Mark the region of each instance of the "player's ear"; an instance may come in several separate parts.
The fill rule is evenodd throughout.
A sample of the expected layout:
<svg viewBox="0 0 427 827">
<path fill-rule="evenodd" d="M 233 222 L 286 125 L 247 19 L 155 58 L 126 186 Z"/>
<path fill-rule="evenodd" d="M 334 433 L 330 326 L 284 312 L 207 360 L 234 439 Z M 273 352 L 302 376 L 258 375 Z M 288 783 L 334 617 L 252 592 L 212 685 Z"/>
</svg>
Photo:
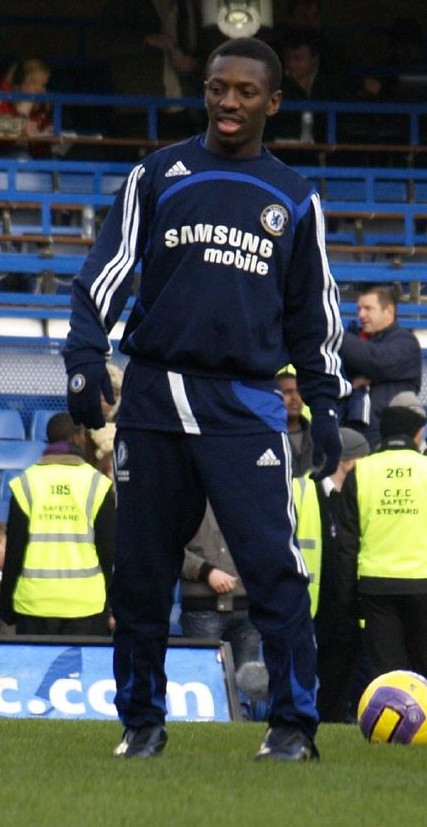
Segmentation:
<svg viewBox="0 0 427 827">
<path fill-rule="evenodd" d="M 279 110 L 282 102 L 283 95 L 281 90 L 275 90 L 271 95 L 267 107 L 266 113 L 268 117 L 274 116 Z"/>
</svg>

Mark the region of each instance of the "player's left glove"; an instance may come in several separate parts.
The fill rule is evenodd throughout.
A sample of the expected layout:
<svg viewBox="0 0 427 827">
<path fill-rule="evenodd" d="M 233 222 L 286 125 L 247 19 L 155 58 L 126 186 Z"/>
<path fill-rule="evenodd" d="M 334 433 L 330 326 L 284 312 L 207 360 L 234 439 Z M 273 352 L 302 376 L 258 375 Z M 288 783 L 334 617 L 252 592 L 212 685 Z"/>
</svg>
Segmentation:
<svg viewBox="0 0 427 827">
<path fill-rule="evenodd" d="M 83 364 L 78 364 L 68 369 L 68 379 L 67 396 L 68 408 L 75 424 L 82 424 L 87 428 L 101 429 L 105 424 L 105 418 L 102 411 L 101 396 L 111 405 L 115 404 L 115 399 L 109 374 L 104 360 L 98 360 Z"/>
<path fill-rule="evenodd" d="M 338 417 L 334 404 L 325 399 L 316 401 L 311 407 L 312 418 L 310 428 L 313 445 L 313 463 L 314 469 L 310 475 L 311 479 L 317 482 L 334 473 L 338 465 L 342 451 L 342 443 L 339 431 Z"/>
</svg>

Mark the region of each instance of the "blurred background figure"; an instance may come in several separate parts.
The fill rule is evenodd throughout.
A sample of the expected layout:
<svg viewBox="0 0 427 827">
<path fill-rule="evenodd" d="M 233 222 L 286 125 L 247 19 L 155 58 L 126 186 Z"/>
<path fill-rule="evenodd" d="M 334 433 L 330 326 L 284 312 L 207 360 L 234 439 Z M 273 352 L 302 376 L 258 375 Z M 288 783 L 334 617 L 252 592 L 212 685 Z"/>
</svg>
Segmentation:
<svg viewBox="0 0 427 827">
<path fill-rule="evenodd" d="M 284 26 L 280 27 L 280 37 L 282 41 L 296 32 L 306 30 L 316 35 L 323 67 L 333 71 L 343 70 L 348 61 L 348 57 L 342 39 L 334 39 L 325 24 L 325 18 L 321 0 L 289 0 L 286 9 L 286 21 Z"/>
<path fill-rule="evenodd" d="M 32 94 L 46 94 L 51 75 L 51 70 L 47 63 L 39 58 L 29 58 L 10 67 L 3 78 L 0 87 L 1 91 L 12 91 Z M 11 101 L 5 100 L 0 102 L 0 116 L 22 119 L 20 134 L 29 137 L 44 134 L 51 134 L 53 130 L 50 107 L 46 104 L 27 100 Z M 30 156 L 36 158 L 50 157 L 50 144 L 29 142 L 25 147 Z M 3 144 L 2 152 L 6 151 L 9 154 L 17 151 L 21 154 L 23 145 L 9 147 Z"/>
<path fill-rule="evenodd" d="M 287 413 L 288 438 L 290 442 L 292 454 L 292 470 L 293 476 L 301 477 L 312 468 L 312 442 L 310 432 L 309 410 L 304 404 L 298 389 L 296 373 L 292 366 L 288 366 L 277 373 L 277 382 L 283 397 Z"/>
<path fill-rule="evenodd" d="M 247 661 L 258 661 L 260 648 L 260 636 L 249 620 L 247 595 L 225 540 L 221 532 L 209 502 L 203 520 L 197 533 L 185 549 L 185 557 L 182 572 L 182 604 L 181 623 L 184 636 L 191 638 L 202 638 L 228 641 L 231 646 L 236 670 Z"/>
<path fill-rule="evenodd" d="M 282 85 L 283 103 L 280 113 L 268 125 L 268 138 L 274 137 L 289 139 L 320 142 L 326 140 L 326 116 L 322 113 L 314 114 L 307 110 L 311 117 L 308 123 L 304 113 L 290 111 L 285 103 L 295 101 L 324 101 L 345 100 L 350 95 L 345 70 L 339 65 L 331 66 L 324 61 L 322 50 L 322 39 L 316 29 L 290 29 L 277 48 L 284 72 Z"/>
<path fill-rule="evenodd" d="M 358 295 L 358 319 L 356 324 L 351 323 L 349 328 L 344 333 L 341 354 L 345 371 L 353 386 L 353 393 L 357 393 L 364 388 L 369 388 L 370 410 L 368 423 L 360 425 L 372 449 L 377 447 L 380 442 L 380 417 L 382 411 L 396 394 L 402 391 L 411 391 L 418 394 L 422 384 L 422 352 L 419 341 L 413 332 L 399 325 L 397 311 L 397 296 L 394 287 L 375 284 L 365 286 Z M 353 409 L 351 420 L 354 427 L 358 427 Z M 342 424 L 349 424 L 348 419 Z"/>
<path fill-rule="evenodd" d="M 106 423 L 104 427 L 99 429 L 83 429 L 83 442 L 81 446 L 86 460 L 112 480 L 114 480 L 113 455 L 116 430 L 115 422 L 121 399 L 121 391 L 123 379 L 123 372 L 121 368 L 109 361 L 107 367 L 115 399 L 115 405 L 111 405 L 102 397 L 101 404 Z"/>
<path fill-rule="evenodd" d="M 176 98 L 187 96 L 201 95 L 203 90 L 203 61 L 199 64 L 197 49 L 199 12 L 198 3 L 193 0 L 133 0 L 124 4 L 110 1 L 105 4 L 98 26 L 98 38 L 110 64 L 112 89 L 114 93 L 125 95 L 154 95 Z M 175 105 L 159 113 L 159 133 L 162 138 L 174 138 L 187 137 L 194 129 L 194 118 L 198 113 Z M 146 135 L 146 113 L 141 108 L 121 107 L 115 111 L 113 130 L 118 135 Z M 113 30 L 114 38 L 110 38 Z"/>
</svg>

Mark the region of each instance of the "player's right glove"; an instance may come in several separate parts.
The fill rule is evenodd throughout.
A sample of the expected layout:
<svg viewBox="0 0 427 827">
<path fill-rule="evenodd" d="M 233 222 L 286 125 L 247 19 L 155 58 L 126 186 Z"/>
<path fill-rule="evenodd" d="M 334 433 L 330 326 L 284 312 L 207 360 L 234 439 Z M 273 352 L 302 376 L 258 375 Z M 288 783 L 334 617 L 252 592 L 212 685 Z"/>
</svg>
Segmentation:
<svg viewBox="0 0 427 827">
<path fill-rule="evenodd" d="M 334 473 L 337 468 L 342 452 L 342 443 L 339 431 L 339 426 L 337 414 L 333 404 L 329 404 L 327 400 L 323 400 L 311 407 L 312 418 L 310 425 L 310 431 L 313 444 L 313 463 L 314 469 L 310 475 L 311 479 L 317 482 Z"/>
<path fill-rule="evenodd" d="M 91 363 L 77 365 L 68 370 L 67 401 L 70 414 L 76 425 L 82 424 L 88 428 L 98 429 L 105 425 L 105 420 L 101 404 L 101 394 L 111 406 L 115 403 L 114 395 L 109 374 L 107 370 L 105 361 L 99 360 Z"/>
</svg>

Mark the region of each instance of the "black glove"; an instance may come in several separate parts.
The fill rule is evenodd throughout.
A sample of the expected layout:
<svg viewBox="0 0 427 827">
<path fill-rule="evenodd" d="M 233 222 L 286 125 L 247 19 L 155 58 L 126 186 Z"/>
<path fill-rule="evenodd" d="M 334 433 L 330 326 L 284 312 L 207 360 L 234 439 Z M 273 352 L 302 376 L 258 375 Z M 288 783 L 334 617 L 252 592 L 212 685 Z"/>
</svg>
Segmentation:
<svg viewBox="0 0 427 827">
<path fill-rule="evenodd" d="M 313 465 L 315 470 L 310 474 L 310 478 L 317 482 L 330 475 L 336 471 L 342 451 L 342 443 L 339 431 L 338 417 L 333 403 L 330 405 L 327 401 L 323 401 L 321 405 L 315 405 L 311 408 L 312 418 L 310 426 L 311 437 L 313 444 Z"/>
<path fill-rule="evenodd" d="M 68 371 L 67 397 L 68 409 L 73 420 L 76 425 L 82 424 L 88 428 L 98 429 L 105 425 L 105 419 L 101 405 L 101 394 L 109 404 L 113 405 L 115 400 L 110 377 L 104 361 L 98 361 L 81 365 L 77 365 Z"/>
</svg>

